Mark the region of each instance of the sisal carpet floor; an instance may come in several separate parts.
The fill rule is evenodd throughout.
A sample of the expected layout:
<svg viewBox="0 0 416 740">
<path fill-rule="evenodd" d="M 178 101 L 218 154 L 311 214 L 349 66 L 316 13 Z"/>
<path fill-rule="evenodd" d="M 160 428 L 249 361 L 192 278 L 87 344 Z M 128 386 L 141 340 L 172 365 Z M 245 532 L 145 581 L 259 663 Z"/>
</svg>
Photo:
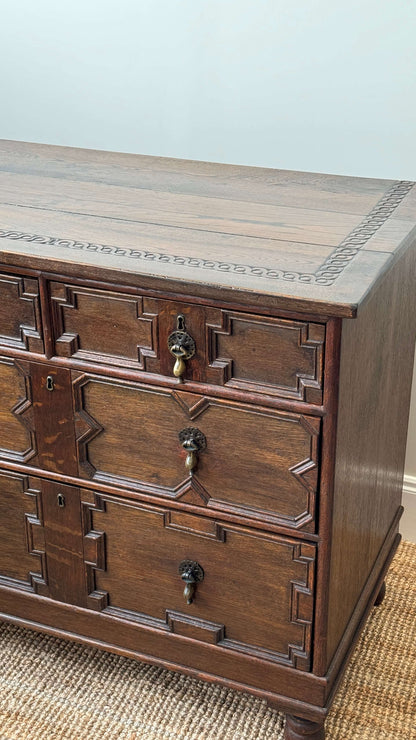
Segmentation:
<svg viewBox="0 0 416 740">
<path fill-rule="evenodd" d="M 259 700 L 127 659 L 5 624 L 0 624 L 0 739 L 5 740 L 181 740 L 278 740 L 282 737 L 284 718 Z M 382 605 L 373 612 L 326 723 L 328 740 L 416 740 L 416 544 L 404 542 L 400 547 L 389 573 L 387 595 Z"/>
</svg>

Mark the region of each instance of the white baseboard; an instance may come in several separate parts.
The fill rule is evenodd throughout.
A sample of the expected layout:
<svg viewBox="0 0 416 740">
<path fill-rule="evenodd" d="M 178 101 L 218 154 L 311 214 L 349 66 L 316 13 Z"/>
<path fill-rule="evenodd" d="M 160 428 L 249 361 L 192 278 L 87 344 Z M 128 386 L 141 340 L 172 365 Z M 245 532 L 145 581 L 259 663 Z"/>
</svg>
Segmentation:
<svg viewBox="0 0 416 740">
<path fill-rule="evenodd" d="M 410 476 L 408 475 L 404 477 L 403 490 L 403 500 L 404 512 L 401 520 L 400 531 L 404 539 L 409 540 L 416 543 L 416 476 Z"/>
<path fill-rule="evenodd" d="M 404 476 L 403 489 L 403 490 L 409 493 L 416 495 L 416 476 L 406 475 Z"/>
</svg>

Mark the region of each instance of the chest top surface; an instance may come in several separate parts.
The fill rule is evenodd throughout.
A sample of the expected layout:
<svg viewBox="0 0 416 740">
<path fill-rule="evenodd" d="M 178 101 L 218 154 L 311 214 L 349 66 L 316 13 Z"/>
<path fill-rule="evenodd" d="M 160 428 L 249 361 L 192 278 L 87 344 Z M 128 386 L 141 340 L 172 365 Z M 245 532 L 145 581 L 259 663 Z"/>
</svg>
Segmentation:
<svg viewBox="0 0 416 740">
<path fill-rule="evenodd" d="M 209 163 L 4 141 L 0 143 L 0 259 L 4 263 L 147 287 L 164 287 L 179 292 L 262 304 L 302 311 L 312 311 L 338 316 L 354 316 L 360 304 L 400 253 L 416 244 L 416 189 L 413 182 L 358 178 Z"/>
</svg>

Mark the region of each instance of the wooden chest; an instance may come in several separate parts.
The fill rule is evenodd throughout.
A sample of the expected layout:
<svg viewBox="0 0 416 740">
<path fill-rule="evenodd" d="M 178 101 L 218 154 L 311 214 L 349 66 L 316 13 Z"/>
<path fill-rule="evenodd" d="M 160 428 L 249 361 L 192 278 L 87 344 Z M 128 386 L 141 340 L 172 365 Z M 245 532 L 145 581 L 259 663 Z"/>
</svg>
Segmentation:
<svg viewBox="0 0 416 740">
<path fill-rule="evenodd" d="M 354 644 L 374 603 L 382 598 L 384 574 L 396 549 L 416 322 L 416 190 L 412 183 L 305 174 L 4 142 L 0 148 L 0 618 L 171 668 L 259 695 L 288 713 L 285 740 L 324 738 L 324 718 Z"/>
</svg>

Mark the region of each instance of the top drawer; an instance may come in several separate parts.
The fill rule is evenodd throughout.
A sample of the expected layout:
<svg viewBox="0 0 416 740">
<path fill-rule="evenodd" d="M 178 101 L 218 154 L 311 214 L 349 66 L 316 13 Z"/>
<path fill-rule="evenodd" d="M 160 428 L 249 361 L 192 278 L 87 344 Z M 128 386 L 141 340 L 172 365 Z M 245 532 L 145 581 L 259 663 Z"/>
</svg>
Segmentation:
<svg viewBox="0 0 416 740">
<path fill-rule="evenodd" d="M 32 278 L 0 273 L 0 346 L 27 350 L 43 354 L 43 346 L 39 300 L 38 280 Z"/>
<path fill-rule="evenodd" d="M 56 355 L 138 370 L 173 377 L 176 359 L 183 357 L 182 380 L 205 383 L 318 404 L 322 404 L 322 367 L 325 326 L 321 324 L 282 319 L 185 303 L 53 282 L 50 286 Z M 170 337 L 177 329 L 192 338 L 183 344 Z M 191 357 L 186 356 L 190 346 Z"/>
</svg>

